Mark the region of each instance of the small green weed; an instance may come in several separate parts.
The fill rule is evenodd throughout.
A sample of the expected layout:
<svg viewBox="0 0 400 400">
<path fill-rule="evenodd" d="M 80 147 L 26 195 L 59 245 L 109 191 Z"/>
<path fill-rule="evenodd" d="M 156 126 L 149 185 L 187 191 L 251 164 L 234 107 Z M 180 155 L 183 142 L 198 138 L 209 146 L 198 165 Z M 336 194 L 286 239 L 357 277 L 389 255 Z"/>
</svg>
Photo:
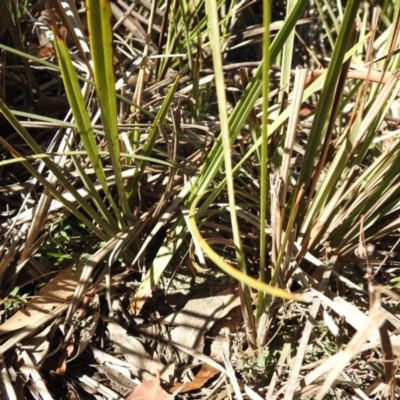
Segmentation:
<svg viewBox="0 0 400 400">
<path fill-rule="evenodd" d="M 241 353 L 236 354 L 237 360 L 236 371 L 240 372 L 249 386 L 253 386 L 260 387 L 267 386 L 276 367 L 278 361 L 279 353 L 277 350 L 271 350 L 268 346 L 256 352 L 252 352 L 251 354 Z"/>
<path fill-rule="evenodd" d="M 12 291 L 8 297 L 8 299 L 5 303 L 5 308 L 8 310 L 12 309 L 15 307 L 19 307 L 25 305 L 27 301 L 28 293 L 26 293 L 20 294 L 20 289 L 22 289 L 18 286 L 16 286 Z"/>
</svg>

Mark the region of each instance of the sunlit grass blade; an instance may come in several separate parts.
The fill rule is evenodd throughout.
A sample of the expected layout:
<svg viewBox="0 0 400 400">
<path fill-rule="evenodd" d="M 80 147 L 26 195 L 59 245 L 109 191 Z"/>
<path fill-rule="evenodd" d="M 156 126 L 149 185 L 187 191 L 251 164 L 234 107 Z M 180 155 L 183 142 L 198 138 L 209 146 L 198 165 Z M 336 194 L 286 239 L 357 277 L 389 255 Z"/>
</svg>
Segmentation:
<svg viewBox="0 0 400 400">
<path fill-rule="evenodd" d="M 259 280 L 265 283 L 267 270 L 267 241 L 266 232 L 269 186 L 268 166 L 269 162 L 268 151 L 268 110 L 269 100 L 268 102 L 270 79 L 269 81 L 270 65 L 270 56 L 269 52 L 270 42 L 270 36 L 269 32 L 271 15 L 270 5 L 269 1 L 263 1 L 263 29 L 264 27 L 263 40 L 262 87 L 262 115 L 261 138 L 260 169 L 260 207 L 259 211 L 260 225 L 260 241 L 259 245 L 260 249 L 259 258 L 260 258 L 259 275 Z M 264 291 L 258 290 L 257 311 L 256 315 L 258 322 L 262 314 L 268 310 L 264 310 Z M 264 327 L 259 327 L 264 331 Z"/>
<path fill-rule="evenodd" d="M 158 125 L 163 123 L 170 109 L 176 91 L 179 84 L 180 78 L 179 73 L 178 75 L 169 91 L 152 123 L 147 139 L 142 149 L 142 153 L 144 157 L 149 157 L 153 150 L 156 141 L 158 137 L 159 131 Z M 134 174 L 132 178 L 132 185 L 133 191 L 130 199 L 131 203 L 135 197 L 136 191 L 145 171 L 145 168 L 147 164 L 147 159 L 144 159 L 139 162 Z"/>
<path fill-rule="evenodd" d="M 115 80 L 113 66 L 113 49 L 112 45 L 113 39 L 111 23 L 112 14 L 109 3 L 105 0 L 88 0 L 87 4 L 89 35 L 94 72 L 94 78 L 96 89 L 98 102 L 101 113 L 102 121 L 104 128 L 105 136 L 110 154 L 111 163 L 114 170 L 122 215 L 118 215 L 119 220 L 123 227 L 127 225 L 130 220 L 132 215 L 123 181 L 121 177 L 121 165 L 119 135 L 117 123 L 117 107 L 116 102 L 117 96 L 115 88 Z"/>
<path fill-rule="evenodd" d="M 30 162 L 26 161 L 26 157 L 22 157 L 11 145 L 7 143 L 4 139 L 0 138 L 1 143 L 9 152 L 14 158 L 19 158 L 26 169 L 50 192 L 52 196 L 60 202 L 65 205 L 66 208 L 75 215 L 102 240 L 108 239 L 108 235 L 113 237 L 113 232 L 107 224 L 103 222 L 101 216 L 96 213 L 79 193 L 68 181 L 53 162 L 49 158 L 43 157 L 42 159 L 51 172 L 55 175 L 64 186 L 74 197 L 79 203 L 79 205 L 103 228 L 100 229 L 89 219 L 81 212 L 61 195 L 35 168 L 31 166 Z M 7 116 L 8 114 L 2 101 L 0 99 L 0 109 L 3 114 Z M 18 123 L 14 126 L 18 128 Z M 10 123 L 13 119 L 9 119 Z M 24 129 L 21 126 L 20 129 Z"/>
<path fill-rule="evenodd" d="M 95 171 L 98 180 L 102 186 L 103 190 L 115 213 L 118 217 L 119 212 L 116 204 L 111 195 L 106 179 L 96 140 L 84 99 L 81 93 L 81 89 L 77 78 L 76 73 L 71 61 L 68 49 L 64 40 L 60 37 L 56 26 L 53 24 L 54 41 L 65 89 L 73 114 L 78 131 L 88 156 Z M 118 224 L 111 214 L 98 194 L 93 192 L 93 185 L 91 185 L 91 190 L 93 195 L 93 199 L 97 207 L 107 222 L 115 232 L 118 232 Z M 82 178 L 86 185 L 90 185 L 90 180 L 86 178 L 84 170 L 80 168 Z"/>
<path fill-rule="evenodd" d="M 346 53 L 349 47 L 348 45 L 353 35 L 352 34 L 355 28 L 354 24 L 356 19 L 360 0 L 350 0 L 347 4 L 345 13 L 337 41 L 336 41 L 330 64 L 329 64 L 325 81 L 318 104 L 309 136 L 308 144 L 306 148 L 306 152 L 304 156 L 305 161 L 302 166 L 298 182 L 298 188 L 310 179 L 314 167 L 316 154 L 326 132 L 328 117 L 331 111 L 337 85 Z"/>
<path fill-rule="evenodd" d="M 170 228 L 173 234 L 169 241 L 165 241 L 158 251 L 156 257 L 141 283 L 137 291 L 131 304 L 130 310 L 135 314 L 139 314 L 144 304 L 151 295 L 153 288 L 157 285 L 173 256 L 178 250 L 182 244 L 187 234 L 186 224 L 184 219 L 181 215 Z"/>
<path fill-rule="evenodd" d="M 212 249 L 201 235 L 197 226 L 196 219 L 196 209 L 197 205 L 203 196 L 199 195 L 192 203 L 189 213 L 189 218 L 191 229 L 194 234 L 195 238 L 205 253 L 210 259 L 214 263 L 226 273 L 243 284 L 273 296 L 289 300 L 301 301 L 306 302 L 309 300 L 306 296 L 287 292 L 286 290 L 271 286 L 256 279 L 255 279 L 230 265 L 225 261 Z"/>
<path fill-rule="evenodd" d="M 233 143 L 247 119 L 261 93 L 261 77 L 263 64 L 262 62 L 255 72 L 253 77 L 241 96 L 238 101 L 229 118 L 229 130 L 231 143 Z M 221 146 L 221 141 L 217 140 L 206 161 L 200 173 L 196 186 L 190 199 L 194 198 L 197 194 L 209 188 L 210 183 L 215 176 L 223 161 L 223 154 Z M 270 46 L 269 52 L 270 58 L 272 64 L 282 49 L 288 37 L 296 25 L 297 22 L 304 10 L 307 6 L 307 2 L 298 1 L 285 21 L 283 25 L 276 35 Z M 256 145 L 259 146 L 261 142 Z"/>
<path fill-rule="evenodd" d="M 289 35 L 285 43 L 282 53 L 282 61 L 280 85 L 281 88 L 286 88 L 285 91 L 287 92 L 289 87 L 292 67 L 293 53 L 295 32 L 293 30 Z M 287 9 L 289 15 L 290 12 L 297 2 L 296 0 L 287 0 Z M 284 92 L 280 92 L 279 101 L 282 101 L 283 95 Z M 265 30 L 264 33 L 265 36 Z"/>
<path fill-rule="evenodd" d="M 208 21 L 211 49 L 213 56 L 213 62 L 219 114 L 223 151 L 228 196 L 230 208 L 230 216 L 233 238 L 238 266 L 243 275 L 247 276 L 247 269 L 240 234 L 240 229 L 236 212 L 236 206 L 235 193 L 232 170 L 231 149 L 231 136 L 229 130 L 228 116 L 226 111 L 227 107 L 224 76 L 222 68 L 222 61 L 219 28 L 219 23 L 217 7 L 213 0 L 206 0 L 206 11 L 208 15 Z M 253 321 L 252 301 L 249 287 L 242 285 L 243 296 L 247 312 L 247 319 L 252 327 L 249 331 L 254 332 Z"/>
<path fill-rule="evenodd" d="M 378 120 L 377 113 L 384 115 L 385 105 L 392 103 L 387 99 L 394 95 L 399 86 L 399 77 L 393 76 L 384 86 L 377 97 L 374 103 L 375 107 L 371 108 L 367 114 L 363 116 L 363 121 L 361 121 L 361 114 L 359 124 L 354 125 L 351 131 L 337 152 L 329 167 L 323 182 L 318 190 L 305 219 L 303 225 L 303 231 L 311 233 L 311 225 L 315 223 L 314 219 L 317 214 L 322 212 L 324 205 L 332 194 L 337 186 L 340 180 L 345 180 L 350 172 L 352 167 L 359 165 L 364 158 L 369 147 L 375 135 L 376 130 L 372 129 L 374 121 Z M 366 206 L 369 201 L 373 202 L 377 200 L 372 198 L 365 198 Z M 350 162 L 350 157 L 357 150 L 357 156 Z M 314 244 L 310 242 L 310 247 Z"/>
</svg>

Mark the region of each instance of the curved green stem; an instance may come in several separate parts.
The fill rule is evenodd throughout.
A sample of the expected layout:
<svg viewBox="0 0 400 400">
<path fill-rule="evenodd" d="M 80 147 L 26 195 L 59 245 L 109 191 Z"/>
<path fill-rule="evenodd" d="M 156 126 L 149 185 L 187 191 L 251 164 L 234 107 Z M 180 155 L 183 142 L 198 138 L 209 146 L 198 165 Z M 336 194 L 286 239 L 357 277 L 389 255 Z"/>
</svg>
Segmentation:
<svg viewBox="0 0 400 400">
<path fill-rule="evenodd" d="M 309 299 L 302 295 L 290 293 L 286 290 L 269 285 L 263 282 L 259 281 L 235 268 L 224 260 L 212 249 L 201 235 L 197 226 L 195 214 L 196 208 L 199 202 L 206 192 L 205 191 L 193 200 L 189 212 L 189 223 L 192 233 L 202 249 L 212 262 L 216 264 L 222 271 L 244 284 L 255 289 L 266 293 L 272 296 L 275 296 L 283 299 L 307 302 Z"/>
</svg>

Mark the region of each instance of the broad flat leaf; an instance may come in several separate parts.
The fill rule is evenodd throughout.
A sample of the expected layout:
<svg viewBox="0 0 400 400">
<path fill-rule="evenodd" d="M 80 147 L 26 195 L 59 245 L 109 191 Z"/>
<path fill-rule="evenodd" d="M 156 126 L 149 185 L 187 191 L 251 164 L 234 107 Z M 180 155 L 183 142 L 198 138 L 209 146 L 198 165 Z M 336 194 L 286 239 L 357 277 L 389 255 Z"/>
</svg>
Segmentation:
<svg viewBox="0 0 400 400">
<path fill-rule="evenodd" d="M 216 321 L 228 314 L 231 309 L 240 305 L 240 299 L 237 291 L 230 288 L 210 297 L 190 300 L 183 309 L 167 317 L 164 322 L 176 325 L 176 328 L 172 331 L 171 336 L 172 341 L 193 349 L 201 353 L 204 345 L 204 333 L 208 331 Z M 182 354 L 183 359 L 189 356 Z"/>
<path fill-rule="evenodd" d="M 27 348 L 27 352 L 36 366 L 40 366 L 46 358 L 49 351 L 50 345 L 48 336 L 52 327 L 50 326 L 45 327 L 42 331 L 33 337 L 30 337 L 23 341 L 23 346 Z"/>
<path fill-rule="evenodd" d="M 21 309 L 4 323 L 0 325 L 0 335 L 14 331 L 25 327 L 30 324 L 34 323 L 36 319 L 39 319 L 52 310 L 60 306 L 73 296 L 74 292 L 79 280 L 82 270 L 81 268 L 73 275 L 73 267 L 71 266 L 61 271 L 47 284 L 40 290 L 40 296 L 35 297 L 28 302 L 25 308 Z"/>
<path fill-rule="evenodd" d="M 67 369 L 67 359 L 70 358 L 74 351 L 74 344 L 69 344 L 64 351 L 62 351 L 58 358 L 54 367 L 54 374 L 59 375 L 63 375 L 66 373 Z"/>
<path fill-rule="evenodd" d="M 96 365 L 96 369 L 107 376 L 108 380 L 118 387 L 118 386 L 125 389 L 132 390 L 137 386 L 134 382 L 130 377 L 130 371 L 126 368 L 114 365 L 110 366 L 106 365 Z"/>
<path fill-rule="evenodd" d="M 209 380 L 215 376 L 220 373 L 220 371 L 207 364 L 203 364 L 201 369 L 197 375 L 195 376 L 194 380 L 186 384 L 182 383 L 177 383 L 172 387 L 169 390 L 170 393 L 174 393 L 175 391 L 183 386 L 179 393 L 184 393 L 195 390 L 201 389 L 205 384 Z"/>
<path fill-rule="evenodd" d="M 151 380 L 143 382 L 142 384 L 138 386 L 127 396 L 126 400 L 166 400 L 170 399 L 170 395 L 161 388 L 160 383 L 160 378 L 158 373 L 157 377 Z"/>
<path fill-rule="evenodd" d="M 120 326 L 117 322 L 110 318 L 103 316 L 102 319 L 108 323 L 107 327 L 111 335 L 113 342 L 119 347 L 127 362 L 130 364 L 132 373 L 142 379 L 151 379 L 157 373 L 158 373 L 166 367 L 158 360 L 153 358 L 145 349 L 142 343 L 133 336 L 129 335 L 125 329 Z"/>
</svg>

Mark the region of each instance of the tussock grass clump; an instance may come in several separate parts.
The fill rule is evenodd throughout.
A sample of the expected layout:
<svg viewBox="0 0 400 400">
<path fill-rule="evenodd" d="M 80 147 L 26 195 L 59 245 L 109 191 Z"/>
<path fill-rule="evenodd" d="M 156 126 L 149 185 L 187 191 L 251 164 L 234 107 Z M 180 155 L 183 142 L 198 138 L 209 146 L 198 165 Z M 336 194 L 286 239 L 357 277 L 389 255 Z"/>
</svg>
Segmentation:
<svg viewBox="0 0 400 400">
<path fill-rule="evenodd" d="M 1 247 L 0 270 L 2 306 L 0 357 L 2 372 L 1 394 L 10 398 L 65 398 L 73 393 L 83 398 L 137 398 L 157 393 L 156 398 L 168 398 L 167 390 L 178 398 L 352 398 L 397 398 L 398 322 L 397 311 L 400 147 L 398 138 L 399 106 L 398 4 L 387 1 L 381 10 L 360 2 L 290 1 L 271 10 L 270 3 L 235 3 L 215 1 L 131 3 L 97 1 L 10 5 L 0 0 L 2 65 L 0 104 L 1 150 Z M 218 280 L 222 273 L 230 277 L 227 282 Z"/>
</svg>

